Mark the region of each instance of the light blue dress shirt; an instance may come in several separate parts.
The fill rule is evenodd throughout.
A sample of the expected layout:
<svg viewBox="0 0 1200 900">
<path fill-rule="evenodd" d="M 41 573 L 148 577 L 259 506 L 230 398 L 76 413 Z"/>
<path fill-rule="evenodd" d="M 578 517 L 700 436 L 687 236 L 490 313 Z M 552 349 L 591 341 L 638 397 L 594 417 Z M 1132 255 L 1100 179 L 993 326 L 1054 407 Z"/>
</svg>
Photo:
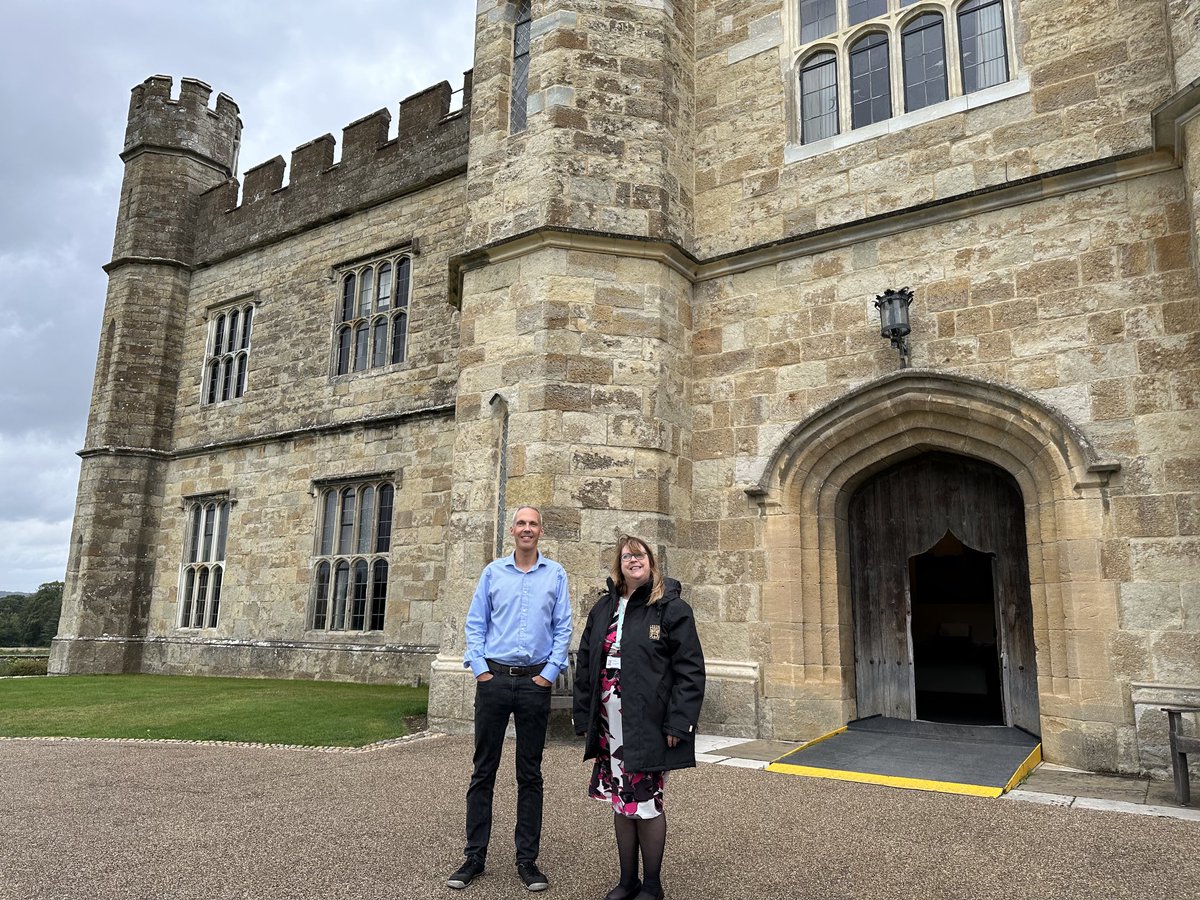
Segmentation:
<svg viewBox="0 0 1200 900">
<path fill-rule="evenodd" d="M 572 627 L 571 610 L 566 572 L 561 565 L 539 554 L 530 572 L 523 572 L 516 566 L 514 554 L 493 561 L 484 569 L 469 608 L 465 623 L 466 649 L 463 663 L 476 677 L 488 671 L 487 659 L 514 666 L 533 666 L 545 663 L 540 675 L 552 683 L 567 665 L 567 656 Z"/>
</svg>

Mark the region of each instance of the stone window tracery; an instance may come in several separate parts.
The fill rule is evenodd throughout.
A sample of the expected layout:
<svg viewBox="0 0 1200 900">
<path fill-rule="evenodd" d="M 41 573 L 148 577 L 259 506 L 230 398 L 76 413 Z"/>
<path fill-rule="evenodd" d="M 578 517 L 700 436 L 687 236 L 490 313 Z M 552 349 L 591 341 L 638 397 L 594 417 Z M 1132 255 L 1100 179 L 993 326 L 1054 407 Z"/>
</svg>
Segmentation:
<svg viewBox="0 0 1200 900">
<path fill-rule="evenodd" d="M 310 628 L 321 631 L 379 631 L 384 627 L 395 489 L 392 481 L 371 479 L 322 487 L 318 495 L 318 523 L 310 621 Z"/>
<path fill-rule="evenodd" d="M 791 8 L 793 88 L 797 96 L 799 144 L 811 144 L 1009 82 L 1014 66 L 1014 51 L 1011 41 L 1011 12 L 1002 0 L 798 0 Z M 958 58 L 949 66 L 946 47 L 954 48 Z"/>
<path fill-rule="evenodd" d="M 211 405 L 242 397 L 246 391 L 254 309 L 254 302 L 240 302 L 210 313 L 202 392 L 203 405 Z"/>
<path fill-rule="evenodd" d="M 218 625 L 224 572 L 230 510 L 232 501 L 225 495 L 210 495 L 189 500 L 185 505 L 186 525 L 184 560 L 181 571 L 179 591 L 179 614 L 178 627 L 192 629 L 212 629 Z"/>
<path fill-rule="evenodd" d="M 342 272 L 340 278 L 340 292 L 333 340 L 333 375 L 344 375 L 401 364 L 406 357 L 411 276 L 411 257 L 405 254 L 383 258 Z"/>
</svg>

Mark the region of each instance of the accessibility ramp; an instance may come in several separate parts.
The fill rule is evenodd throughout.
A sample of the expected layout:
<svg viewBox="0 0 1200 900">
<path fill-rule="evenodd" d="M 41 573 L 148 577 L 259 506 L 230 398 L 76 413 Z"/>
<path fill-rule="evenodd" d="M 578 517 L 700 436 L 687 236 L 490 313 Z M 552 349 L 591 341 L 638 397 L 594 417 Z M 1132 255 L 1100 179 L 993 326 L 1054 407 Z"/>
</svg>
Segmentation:
<svg viewBox="0 0 1200 900">
<path fill-rule="evenodd" d="M 806 743 L 768 764 L 768 771 L 913 789 L 997 798 L 1020 783 L 1041 761 L 1041 744 L 1037 737 L 1018 728 L 949 724 L 876 716 L 852 721 L 842 728 Z"/>
</svg>

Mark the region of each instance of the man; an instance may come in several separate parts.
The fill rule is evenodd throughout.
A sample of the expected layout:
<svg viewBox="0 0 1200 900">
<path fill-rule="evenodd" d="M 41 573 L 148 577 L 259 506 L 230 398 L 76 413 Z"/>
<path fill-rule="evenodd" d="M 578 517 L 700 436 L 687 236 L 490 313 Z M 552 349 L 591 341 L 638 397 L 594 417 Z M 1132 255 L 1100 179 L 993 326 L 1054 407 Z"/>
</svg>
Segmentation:
<svg viewBox="0 0 1200 900">
<path fill-rule="evenodd" d="M 465 863 L 446 881 L 449 888 L 462 889 L 483 872 L 491 830 L 493 792 L 509 716 L 513 716 L 516 734 L 517 822 L 515 832 L 517 872 L 529 891 L 546 890 L 548 878 L 538 869 L 543 801 L 542 759 L 550 710 L 551 686 L 566 664 L 572 621 L 566 574 L 562 566 L 540 554 L 537 547 L 543 532 L 540 510 L 526 506 L 516 509 L 510 531 L 516 545 L 512 555 L 491 562 L 483 572 L 470 605 L 465 624 L 466 649 L 463 667 L 470 668 L 476 679 L 473 772 L 467 794 Z"/>
</svg>

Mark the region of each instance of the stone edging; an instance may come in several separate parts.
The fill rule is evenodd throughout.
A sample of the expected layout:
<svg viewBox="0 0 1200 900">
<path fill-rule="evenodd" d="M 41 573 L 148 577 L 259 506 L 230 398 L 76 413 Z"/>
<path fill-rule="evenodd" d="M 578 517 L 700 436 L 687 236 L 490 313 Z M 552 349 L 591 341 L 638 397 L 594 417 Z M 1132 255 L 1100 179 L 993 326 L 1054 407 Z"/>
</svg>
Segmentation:
<svg viewBox="0 0 1200 900">
<path fill-rule="evenodd" d="M 344 747 L 229 741 L 169 739 L 161 738 L 99 738 L 56 736 L 0 736 L 0 742 L 31 741 L 55 743 L 95 743 L 184 746 L 222 747 L 303 751 L 325 753 L 354 754 L 371 752 L 396 746 L 433 739 L 445 736 L 442 732 L 423 731 L 413 734 L 379 741 L 359 747 Z"/>
</svg>

